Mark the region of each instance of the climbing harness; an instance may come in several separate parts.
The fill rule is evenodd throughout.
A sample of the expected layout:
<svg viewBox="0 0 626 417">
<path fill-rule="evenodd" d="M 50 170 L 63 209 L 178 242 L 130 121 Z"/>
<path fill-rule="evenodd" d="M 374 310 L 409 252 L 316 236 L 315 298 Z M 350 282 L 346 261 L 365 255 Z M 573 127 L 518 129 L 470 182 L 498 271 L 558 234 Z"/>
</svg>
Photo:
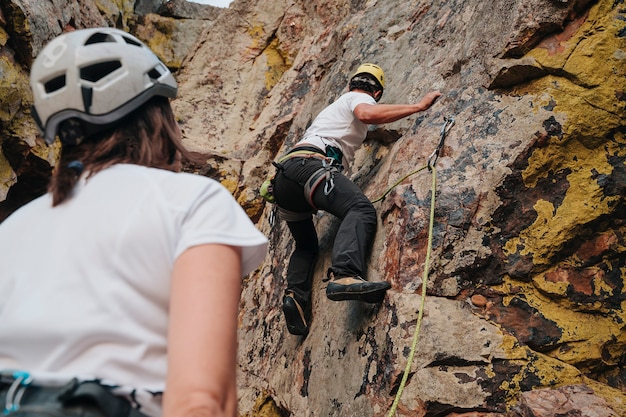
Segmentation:
<svg viewBox="0 0 626 417">
<path fill-rule="evenodd" d="M 75 378 L 68 381 L 43 380 L 36 380 L 28 372 L 20 371 L 13 372 L 0 372 L 0 403 L 4 403 L 2 414 L 6 416 L 20 415 L 60 415 L 65 407 L 80 408 L 84 407 L 95 408 L 99 410 L 98 414 L 107 417 L 148 417 L 133 406 L 126 398 L 114 394 L 109 387 L 103 385 L 98 381 L 80 381 Z"/>
<path fill-rule="evenodd" d="M 307 201 L 312 207 L 316 208 L 312 201 L 313 194 L 322 181 L 326 180 L 324 191 L 327 196 L 334 189 L 334 173 L 340 171 L 338 167 L 341 162 L 341 153 L 335 148 L 331 148 L 327 152 L 327 156 L 318 152 L 307 150 L 294 150 L 280 158 L 277 162 L 272 162 L 279 170 L 281 163 L 293 157 L 316 158 L 321 159 L 323 163 L 323 167 L 313 173 L 306 182 L 304 194 Z M 445 139 L 455 122 L 454 116 L 444 116 L 444 123 L 440 132 L 440 139 L 438 145 L 428 159 L 427 165 L 410 172 L 399 179 L 392 185 L 379 197 L 370 201 L 374 203 L 381 201 L 396 187 L 409 177 L 428 168 L 429 171 L 433 171 L 444 144 Z M 273 194 L 273 177 L 266 180 L 262 185 L 260 189 L 260 195 L 267 201 L 271 203 L 275 202 Z M 275 207 L 270 213 L 269 223 L 272 227 L 275 223 Z"/>
<path fill-rule="evenodd" d="M 443 147 L 444 142 L 447 135 L 454 123 L 454 117 L 444 117 L 445 122 L 441 130 L 441 137 L 438 146 L 428 159 L 428 164 L 404 177 L 400 181 L 395 183 L 380 199 L 382 199 L 392 189 L 409 176 L 426 168 L 431 171 L 431 199 L 429 219 L 427 251 L 424 263 L 424 269 L 422 281 L 421 296 L 416 327 L 413 335 L 412 342 L 406 366 L 399 386 L 395 397 L 387 417 L 394 417 L 398 406 L 410 372 L 414 357 L 421 327 L 426 296 L 432 248 L 436 189 L 436 163 L 440 152 Z"/>
<path fill-rule="evenodd" d="M 278 170 L 282 169 L 282 163 L 292 158 L 298 157 L 307 159 L 312 158 L 319 159 L 322 163 L 322 167 L 314 172 L 306 181 L 304 185 L 304 195 L 306 200 L 313 208 L 318 209 L 313 202 L 313 195 L 318 186 L 325 180 L 324 191 L 325 195 L 329 195 L 334 188 L 334 175 L 342 170 L 341 165 L 342 153 L 338 148 L 332 147 L 328 147 L 326 154 L 322 154 L 321 151 L 305 150 L 293 150 L 282 157 L 277 161 L 272 163 Z M 261 196 L 267 201 L 271 203 L 276 202 L 273 193 L 273 186 L 274 176 L 265 180 L 259 191 Z"/>
</svg>

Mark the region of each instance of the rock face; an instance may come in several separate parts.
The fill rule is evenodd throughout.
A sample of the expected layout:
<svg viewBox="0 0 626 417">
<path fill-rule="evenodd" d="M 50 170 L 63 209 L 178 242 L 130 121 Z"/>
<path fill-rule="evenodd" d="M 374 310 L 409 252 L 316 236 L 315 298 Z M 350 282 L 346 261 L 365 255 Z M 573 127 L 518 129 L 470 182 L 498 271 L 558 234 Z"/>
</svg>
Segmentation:
<svg viewBox="0 0 626 417">
<path fill-rule="evenodd" d="M 239 387 L 241 416 L 384 416 L 392 410 L 399 416 L 626 416 L 625 323 L 626 141 L 626 4 L 621 0 L 523 0 L 484 2 L 446 2 L 357 0 L 277 1 L 236 0 L 205 26 L 171 26 L 164 39 L 194 39 L 180 64 L 170 60 L 180 84 L 180 96 L 174 103 L 189 148 L 207 155 L 207 165 L 187 169 L 221 180 L 271 240 L 270 253 L 261 268 L 245 280 L 240 313 Z M 381 103 L 412 102 L 434 88 L 445 95 L 427 112 L 388 125 L 373 126 L 352 170 L 354 179 L 373 200 L 408 173 L 424 165 L 439 139 L 445 116 L 456 119 L 437 162 L 434 222 L 427 280 L 424 273 L 428 244 L 432 175 L 425 169 L 404 180 L 376 204 L 379 226 L 368 272 L 369 278 L 393 283 L 382 305 L 329 301 L 324 294 L 324 278 L 338 221 L 322 212 L 316 218 L 322 253 L 315 273 L 311 332 L 305 339 L 287 333 L 281 311 L 287 261 L 294 245 L 284 224 L 271 222 L 273 207 L 258 197 L 257 188 L 273 170 L 270 162 L 296 141 L 317 113 L 344 91 L 351 72 L 362 62 L 377 62 L 386 70 L 387 87 Z M 35 14 L 33 1 L 2 2 L 0 115 L 5 161 L 0 161 L 0 209 L 5 215 L 41 190 L 54 162 L 54 149 L 42 147 L 28 118 L 27 78 L 24 70 L 45 41 L 66 28 L 62 25 L 120 24 L 140 34 L 143 29 L 123 22 L 155 20 L 150 14 L 132 19 L 122 10 L 113 21 L 103 2 L 81 2 L 80 10 L 60 6 L 53 18 Z M 49 20 L 63 23 L 34 34 L 31 22 Z M 416 332 L 418 337 L 406 381 L 402 382 Z"/>
<path fill-rule="evenodd" d="M 147 43 L 172 70 L 177 69 L 194 44 L 217 17 L 221 9 L 199 4 L 188 4 L 184 1 L 146 0 L 91 0 L 78 2 L 70 0 L 3 0 L 0 4 L 0 118 L 0 144 L 2 151 L 0 155 L 0 221 L 17 208 L 44 192 L 58 153 L 58 147 L 48 148 L 42 141 L 37 139 L 37 132 L 30 115 L 31 96 L 28 84 L 28 70 L 35 56 L 49 40 L 65 31 L 88 27 L 105 26 L 114 26 L 131 32 Z"/>
</svg>

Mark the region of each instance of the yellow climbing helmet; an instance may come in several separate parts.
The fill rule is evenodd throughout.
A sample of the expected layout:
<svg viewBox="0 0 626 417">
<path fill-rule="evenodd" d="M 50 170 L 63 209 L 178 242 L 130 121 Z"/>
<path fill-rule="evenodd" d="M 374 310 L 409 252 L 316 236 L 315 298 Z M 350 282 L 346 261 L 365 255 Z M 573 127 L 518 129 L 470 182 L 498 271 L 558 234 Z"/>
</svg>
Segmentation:
<svg viewBox="0 0 626 417">
<path fill-rule="evenodd" d="M 353 75 L 352 78 L 358 75 L 363 74 L 369 74 L 375 78 L 378 83 L 379 83 L 380 87 L 384 89 L 385 85 L 384 71 L 377 65 L 370 63 L 364 63 L 358 67 L 356 71 Z"/>
</svg>

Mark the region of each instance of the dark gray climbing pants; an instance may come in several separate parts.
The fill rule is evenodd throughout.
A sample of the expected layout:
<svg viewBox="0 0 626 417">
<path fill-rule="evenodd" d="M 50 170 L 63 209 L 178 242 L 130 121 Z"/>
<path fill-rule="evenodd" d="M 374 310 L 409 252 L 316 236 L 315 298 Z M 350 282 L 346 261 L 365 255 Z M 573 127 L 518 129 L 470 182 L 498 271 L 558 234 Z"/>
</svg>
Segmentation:
<svg viewBox="0 0 626 417">
<path fill-rule="evenodd" d="M 280 209 L 289 211 L 292 216 L 283 216 L 295 241 L 295 248 L 290 260 L 287 272 L 287 291 L 293 291 L 298 302 L 307 306 L 310 300 L 312 276 L 319 251 L 318 240 L 312 217 L 316 210 L 306 200 L 304 193 L 304 185 L 311 175 L 322 167 L 322 161 L 314 158 L 294 157 L 283 163 L 275 178 L 274 191 L 276 202 Z M 367 260 L 376 231 L 377 219 L 375 210 L 371 202 L 355 184 L 340 172 L 334 172 L 334 188 L 327 196 L 324 191 L 325 182 L 321 183 L 313 193 L 312 200 L 317 209 L 324 210 L 342 220 L 333 245 L 330 271 L 335 277 L 356 276 L 364 277 L 367 265 Z"/>
</svg>

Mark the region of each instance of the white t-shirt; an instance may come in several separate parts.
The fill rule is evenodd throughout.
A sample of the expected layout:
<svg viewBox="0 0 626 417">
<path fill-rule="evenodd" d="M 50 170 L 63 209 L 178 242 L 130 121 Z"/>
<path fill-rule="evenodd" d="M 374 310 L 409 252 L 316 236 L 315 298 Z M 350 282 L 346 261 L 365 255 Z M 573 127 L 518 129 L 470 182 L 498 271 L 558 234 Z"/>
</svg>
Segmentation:
<svg viewBox="0 0 626 417">
<path fill-rule="evenodd" d="M 217 182 L 201 176 L 120 163 L 102 171 L 85 181 L 83 176 L 70 199 L 53 209 L 50 195 L 46 194 L 21 208 L 0 224 L 0 369 L 18 369 L 34 373 L 74 376 L 88 375 L 151 391 L 163 391 L 166 372 L 166 355 L 170 277 L 174 262 L 185 250 L 195 245 L 216 243 L 242 247 L 242 273 L 246 275 L 255 269 L 265 257 L 268 240 L 254 226 L 244 211 L 226 189 Z"/>
<path fill-rule="evenodd" d="M 338 147 L 342 150 L 344 158 L 343 164 L 345 168 L 349 170 L 353 161 L 356 150 L 361 146 L 367 135 L 367 125 L 358 119 L 353 112 L 357 105 L 362 104 L 376 105 L 375 99 L 366 93 L 352 91 L 344 94 L 320 112 L 305 133 L 298 145 L 310 144 L 325 151 L 326 145 Z"/>
</svg>

